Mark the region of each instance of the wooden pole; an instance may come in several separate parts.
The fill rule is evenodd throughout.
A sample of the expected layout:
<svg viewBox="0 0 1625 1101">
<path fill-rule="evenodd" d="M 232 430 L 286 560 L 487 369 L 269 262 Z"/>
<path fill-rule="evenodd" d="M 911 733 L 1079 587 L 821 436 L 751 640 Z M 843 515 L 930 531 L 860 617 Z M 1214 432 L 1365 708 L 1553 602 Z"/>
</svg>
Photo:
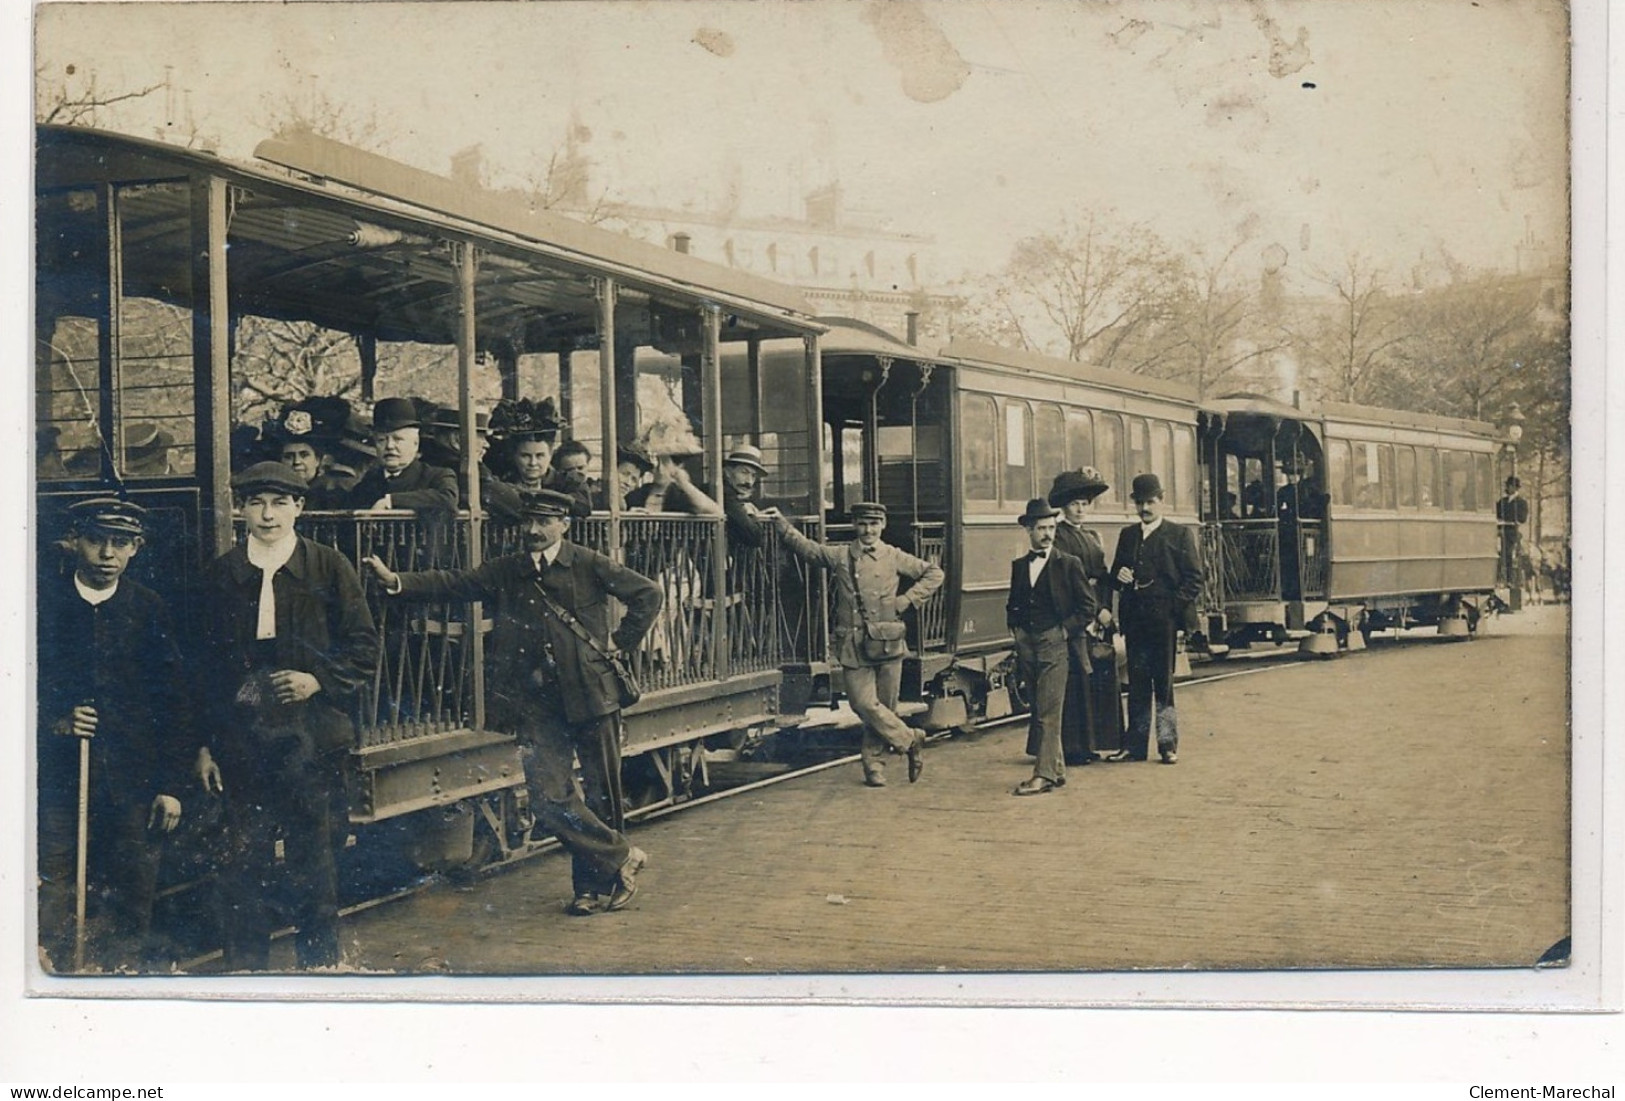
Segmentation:
<svg viewBox="0 0 1625 1101">
<path fill-rule="evenodd" d="M 87 930 L 87 862 L 90 765 L 90 748 L 89 739 L 81 737 L 79 741 L 79 776 L 77 822 L 75 930 L 74 969 L 81 972 L 85 965 Z"/>
<path fill-rule="evenodd" d="M 722 475 L 724 447 L 720 358 L 720 311 L 715 306 L 702 306 L 703 346 L 701 361 L 701 393 L 706 463 L 716 501 L 720 506 L 724 503 L 726 490 Z M 711 570 L 715 598 L 712 627 L 712 644 L 718 680 L 732 675 L 727 644 L 727 555 L 726 518 L 724 514 L 716 518 L 714 524 L 714 541 Z"/>
<path fill-rule="evenodd" d="M 624 560 L 621 531 L 621 494 L 619 489 L 617 457 L 620 425 L 617 410 L 617 341 L 615 323 L 616 284 L 612 279 L 604 278 L 597 283 L 598 306 L 600 394 L 602 433 L 601 477 L 609 512 L 609 554 L 617 561 Z"/>
<path fill-rule="evenodd" d="M 474 245 L 465 242 L 456 247 L 459 300 L 457 344 L 458 360 L 458 393 L 461 439 L 461 457 L 469 507 L 467 561 L 469 568 L 478 568 L 482 559 L 482 530 L 483 522 L 477 439 L 477 424 L 472 393 L 476 350 L 476 304 L 475 291 L 478 257 Z M 473 727 L 483 731 L 486 711 L 483 648 L 483 636 L 479 629 L 483 614 L 483 604 L 477 601 L 470 604 L 468 629 L 473 693 Z"/>
</svg>

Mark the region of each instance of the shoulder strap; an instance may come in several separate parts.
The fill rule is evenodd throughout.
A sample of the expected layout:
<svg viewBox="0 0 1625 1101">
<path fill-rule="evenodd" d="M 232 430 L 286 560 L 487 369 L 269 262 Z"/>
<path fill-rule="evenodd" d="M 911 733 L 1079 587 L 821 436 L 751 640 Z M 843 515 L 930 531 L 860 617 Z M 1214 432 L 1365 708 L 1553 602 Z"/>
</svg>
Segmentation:
<svg viewBox="0 0 1625 1101">
<path fill-rule="evenodd" d="M 854 592 L 854 600 L 860 623 L 863 627 L 867 627 L 867 618 L 857 571 L 857 554 L 856 543 L 848 544 L 847 560 Z"/>
<path fill-rule="evenodd" d="M 538 576 L 534 581 L 545 607 L 592 650 L 600 657 L 607 661 L 612 660 L 610 656 L 570 612 L 557 603 L 546 590 Z"/>
</svg>

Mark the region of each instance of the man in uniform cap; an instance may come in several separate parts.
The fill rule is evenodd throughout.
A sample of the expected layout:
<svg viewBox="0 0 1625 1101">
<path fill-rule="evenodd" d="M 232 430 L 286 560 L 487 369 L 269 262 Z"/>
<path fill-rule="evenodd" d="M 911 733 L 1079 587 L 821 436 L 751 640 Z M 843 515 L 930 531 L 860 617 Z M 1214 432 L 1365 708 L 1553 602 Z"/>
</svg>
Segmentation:
<svg viewBox="0 0 1625 1101">
<path fill-rule="evenodd" d="M 846 693 L 864 725 L 861 755 L 865 783 L 873 787 L 885 786 L 885 748 L 908 754 L 909 782 L 917 781 L 923 769 L 924 733 L 908 726 L 896 712 L 905 649 L 902 613 L 926 602 L 945 580 L 942 568 L 882 542 L 887 513 L 884 504 L 861 501 L 850 508 L 857 539 L 846 545 L 819 545 L 798 532 L 782 514 L 772 516 L 787 549 L 810 564 L 828 570 L 835 577 L 837 596 L 836 621 L 832 637 L 836 658 L 841 662 Z M 900 581 L 913 582 L 906 592 L 899 593 Z"/>
<path fill-rule="evenodd" d="M 160 946 L 150 927 L 163 839 L 180 822 L 192 759 L 196 752 L 176 636 L 164 601 L 124 573 L 143 545 L 144 509 L 114 497 L 78 501 L 70 510 L 71 569 L 49 572 L 38 591 L 39 694 L 37 739 L 40 942 L 48 969 L 69 970 L 73 962 L 81 746 L 88 746 L 87 913 L 92 922 L 86 962 L 96 968 L 139 967 L 159 962 Z"/>
<path fill-rule="evenodd" d="M 1098 602 L 1084 575 L 1079 560 L 1054 546 L 1059 511 L 1040 498 L 1033 498 L 1018 521 L 1026 530 L 1030 550 L 1013 561 L 1006 609 L 1008 626 L 1015 640 L 1017 663 L 1030 696 L 1029 743 L 1036 745 L 1034 774 L 1014 790 L 1020 796 L 1044 794 L 1066 783 L 1061 726 L 1067 689 L 1070 638 L 1081 638 L 1098 610 Z"/>
<path fill-rule="evenodd" d="M 572 856 L 573 896 L 565 910 L 576 917 L 622 909 L 632 901 L 646 854 L 626 840 L 620 776 L 621 707 L 618 677 L 610 655 L 635 649 L 653 622 L 663 602 L 658 584 L 596 552 L 565 540 L 576 502 L 570 495 L 543 489 L 523 497 L 525 550 L 488 561 L 475 569 L 395 573 L 374 555 L 364 561 L 389 593 L 422 598 L 487 601 L 496 623 L 491 635 L 490 720 L 495 727 L 514 729 L 525 749 L 526 781 L 540 826 L 557 837 Z M 624 605 L 626 613 L 612 635 L 609 629 L 611 595 Z M 573 764 L 579 759 L 582 782 L 578 787 Z"/>
<path fill-rule="evenodd" d="M 378 400 L 373 410 L 372 441 L 377 452 L 378 464 L 364 475 L 349 492 L 347 505 L 356 510 L 409 509 L 422 514 L 449 514 L 456 509 L 458 501 L 457 479 L 451 470 L 425 463 L 419 457 L 421 424 L 416 407 L 410 398 L 391 397 Z"/>
<path fill-rule="evenodd" d="M 1112 761 L 1146 761 L 1153 720 L 1161 762 L 1172 765 L 1177 761 L 1178 732 L 1174 707 L 1173 672 L 1178 632 L 1192 603 L 1200 594 L 1203 581 L 1196 539 L 1190 529 L 1163 518 L 1163 490 L 1156 474 L 1144 473 L 1134 476 L 1131 495 L 1141 522 L 1121 529 L 1112 566 L 1112 580 L 1120 592 L 1119 618 L 1125 635 L 1129 680 L 1129 726 L 1124 748 L 1106 759 Z"/>
<path fill-rule="evenodd" d="M 298 535 L 294 525 L 304 508 L 305 483 L 284 464 L 264 461 L 232 479 L 247 531 L 246 541 L 215 560 L 204 571 L 205 620 L 197 657 L 199 690 L 207 700 L 207 747 L 199 753 L 198 771 L 206 789 L 223 794 L 230 845 L 220 872 L 226 964 L 233 970 L 266 969 L 274 923 L 265 895 L 276 874 L 276 841 L 280 833 L 294 894 L 295 952 L 301 967 L 332 967 L 340 961 L 334 844 L 336 807 L 343 790 L 342 763 L 357 739 L 354 721 L 358 700 L 378 667 L 379 639 L 355 569 L 339 551 Z"/>
</svg>

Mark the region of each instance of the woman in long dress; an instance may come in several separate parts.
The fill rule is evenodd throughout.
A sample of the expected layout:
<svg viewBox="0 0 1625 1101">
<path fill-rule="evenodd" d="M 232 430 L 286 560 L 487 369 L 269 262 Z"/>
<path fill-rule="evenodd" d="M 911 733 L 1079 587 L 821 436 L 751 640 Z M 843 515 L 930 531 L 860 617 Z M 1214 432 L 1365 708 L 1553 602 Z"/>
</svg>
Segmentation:
<svg viewBox="0 0 1625 1101">
<path fill-rule="evenodd" d="M 1062 509 L 1054 546 L 1082 561 L 1085 575 L 1100 601 L 1106 623 L 1097 618 L 1083 639 L 1073 641 L 1062 727 L 1063 752 L 1068 766 L 1083 766 L 1120 746 L 1123 724 L 1120 693 L 1110 613 L 1112 591 L 1108 583 L 1108 562 L 1097 533 L 1084 526 L 1095 499 L 1110 487 L 1095 469 L 1087 467 L 1076 471 L 1064 471 L 1056 477 L 1048 495 L 1050 506 Z"/>
</svg>

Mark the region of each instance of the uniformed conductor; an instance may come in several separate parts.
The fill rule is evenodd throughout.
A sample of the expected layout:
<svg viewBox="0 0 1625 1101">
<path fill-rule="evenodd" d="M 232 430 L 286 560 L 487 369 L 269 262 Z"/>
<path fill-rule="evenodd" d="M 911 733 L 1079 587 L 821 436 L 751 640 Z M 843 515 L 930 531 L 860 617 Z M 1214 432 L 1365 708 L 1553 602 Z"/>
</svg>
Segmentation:
<svg viewBox="0 0 1625 1101">
<path fill-rule="evenodd" d="M 1111 761 L 1147 761 L 1151 727 L 1154 720 L 1160 761 L 1171 765 L 1177 762 L 1178 733 L 1173 690 L 1173 674 L 1177 634 L 1191 605 L 1201 593 L 1202 579 L 1199 554 L 1192 530 L 1162 517 L 1163 491 L 1156 474 L 1144 473 L 1134 476 L 1131 494 L 1141 522 L 1121 529 L 1112 566 L 1112 580 L 1120 592 L 1119 619 L 1125 636 L 1129 682 L 1129 727 L 1124 748 L 1106 758 Z"/>
<path fill-rule="evenodd" d="M 253 465 L 232 479 L 247 530 L 247 541 L 214 561 L 205 571 L 206 625 L 200 640 L 198 685 L 209 701 L 207 747 L 199 753 L 198 770 L 205 787 L 222 793 L 230 842 L 220 873 L 225 964 L 232 970 L 265 970 L 274 924 L 269 896 L 281 878 L 276 865 L 276 840 L 283 841 L 285 875 L 292 893 L 296 956 L 301 967 L 335 966 L 340 960 L 334 847 L 335 811 L 343 790 L 342 763 L 357 739 L 354 720 L 358 691 L 375 674 L 379 642 L 356 570 L 340 552 L 296 534 L 295 522 L 303 511 L 305 483 L 284 463 L 266 462 Z"/>
<path fill-rule="evenodd" d="M 908 726 L 896 712 L 905 647 L 902 612 L 925 603 L 944 581 L 943 569 L 881 541 L 887 517 L 885 505 L 861 501 L 850 508 L 857 539 L 846 545 L 820 545 L 804 536 L 782 515 L 772 516 L 789 551 L 835 575 L 838 596 L 833 641 L 852 708 L 864 722 L 861 755 L 865 783 L 873 787 L 885 786 L 885 748 L 908 754 L 909 782 L 917 781 L 923 769 L 924 733 Z M 899 582 L 905 579 L 914 583 L 900 595 Z"/>
<path fill-rule="evenodd" d="M 155 593 L 123 574 L 143 544 L 144 508 L 112 497 L 80 501 L 71 508 L 71 568 L 43 578 L 39 587 L 38 812 L 40 941 L 50 968 L 64 971 L 74 962 L 80 744 L 89 744 L 87 874 L 87 914 L 93 929 L 85 964 L 113 970 L 162 962 L 150 923 L 163 841 L 180 820 L 196 743 L 192 736 L 176 638 L 167 608 Z"/>
<path fill-rule="evenodd" d="M 513 727 L 526 750 L 526 779 L 538 820 L 571 854 L 574 897 L 565 909 L 576 917 L 625 908 L 637 890 L 636 876 L 647 856 L 625 838 L 620 773 L 620 696 L 610 650 L 631 651 L 649 630 L 663 602 L 662 589 L 653 581 L 603 555 L 564 540 L 576 502 L 572 495 L 547 489 L 523 493 L 525 551 L 496 558 L 473 570 L 442 570 L 396 574 L 374 555 L 364 560 L 390 594 L 487 601 L 495 606 L 495 625 L 491 636 L 493 724 Z M 609 596 L 623 603 L 627 612 L 612 636 L 609 630 Z M 583 786 L 576 783 L 572 758 L 579 758 Z"/>
</svg>

